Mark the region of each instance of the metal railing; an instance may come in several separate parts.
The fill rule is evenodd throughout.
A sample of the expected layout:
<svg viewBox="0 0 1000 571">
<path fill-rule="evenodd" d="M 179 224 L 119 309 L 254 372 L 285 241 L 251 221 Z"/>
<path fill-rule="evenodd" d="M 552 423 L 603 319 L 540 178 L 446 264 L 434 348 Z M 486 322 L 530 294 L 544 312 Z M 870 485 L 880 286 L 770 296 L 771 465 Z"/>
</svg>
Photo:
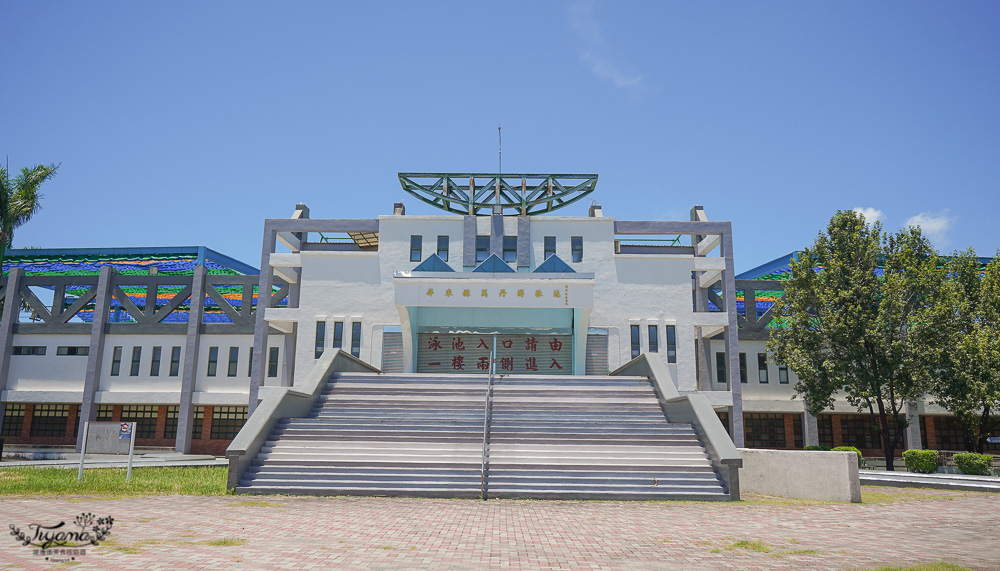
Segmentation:
<svg viewBox="0 0 1000 571">
<path fill-rule="evenodd" d="M 487 472 L 488 456 L 489 426 L 491 414 L 492 402 L 493 382 L 495 370 L 496 358 L 497 335 L 494 332 L 493 339 L 493 346 L 491 352 L 486 399 L 485 400 L 483 429 L 482 452 L 481 475 L 481 499 L 487 500 Z"/>
</svg>

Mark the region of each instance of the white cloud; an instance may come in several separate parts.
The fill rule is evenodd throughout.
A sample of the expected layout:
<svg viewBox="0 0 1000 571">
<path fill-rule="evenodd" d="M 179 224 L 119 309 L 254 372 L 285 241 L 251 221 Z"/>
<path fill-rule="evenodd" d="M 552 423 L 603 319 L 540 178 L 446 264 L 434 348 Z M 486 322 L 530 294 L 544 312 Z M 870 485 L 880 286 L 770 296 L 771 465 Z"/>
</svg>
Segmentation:
<svg viewBox="0 0 1000 571">
<path fill-rule="evenodd" d="M 881 210 L 871 207 L 855 207 L 853 211 L 860 214 L 864 217 L 866 221 L 870 222 L 879 221 L 883 218 L 884 214 Z"/>
<path fill-rule="evenodd" d="M 612 57 L 612 51 L 604 36 L 602 29 L 596 18 L 594 11 L 595 0 L 581 0 L 569 6 L 569 20 L 570 26 L 580 41 L 578 51 L 581 59 L 598 79 L 609 82 L 619 88 L 633 90 L 641 85 L 643 76 L 626 69 L 616 63 Z"/>
<path fill-rule="evenodd" d="M 923 212 L 909 218 L 906 222 L 906 226 L 916 226 L 920 227 L 924 235 L 930 239 L 937 247 L 944 247 L 947 241 L 946 236 L 948 231 L 957 220 L 957 217 L 948 216 L 949 209 L 946 209 L 937 214 Z"/>
</svg>

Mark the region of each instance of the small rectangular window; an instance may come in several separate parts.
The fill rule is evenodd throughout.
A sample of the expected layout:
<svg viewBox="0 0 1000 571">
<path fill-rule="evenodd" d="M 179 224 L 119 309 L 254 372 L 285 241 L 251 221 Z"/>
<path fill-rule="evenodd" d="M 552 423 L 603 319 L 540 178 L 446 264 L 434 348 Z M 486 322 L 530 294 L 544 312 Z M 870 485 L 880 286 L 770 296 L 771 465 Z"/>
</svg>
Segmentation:
<svg viewBox="0 0 1000 571">
<path fill-rule="evenodd" d="M 181 352 L 181 346 L 173 346 L 171 350 L 171 356 L 169 376 L 179 376 L 179 371 Z"/>
<path fill-rule="evenodd" d="M 85 356 L 89 355 L 89 346 L 57 346 L 57 356 Z"/>
<path fill-rule="evenodd" d="M 781 364 L 778 366 L 779 378 L 779 384 L 789 384 L 788 368 L 786 364 Z"/>
<path fill-rule="evenodd" d="M 269 347 L 268 371 L 267 376 L 272 378 L 277 377 L 279 362 L 279 347 Z"/>
<path fill-rule="evenodd" d="M 437 254 L 443 261 L 447 262 L 449 254 L 449 236 L 437 236 Z"/>
<path fill-rule="evenodd" d="M 716 352 L 716 365 L 717 383 L 728 383 L 726 355 L 724 352 Z"/>
<path fill-rule="evenodd" d="M 315 345 L 314 358 L 317 359 L 323 354 L 325 346 L 325 327 L 326 325 L 325 321 L 318 321 L 316 324 Z"/>
<path fill-rule="evenodd" d="M 758 360 L 759 382 L 762 384 L 768 384 L 768 370 L 766 357 L 766 353 L 757 353 Z"/>
<path fill-rule="evenodd" d="M 650 353 L 658 353 L 658 327 L 655 325 L 648 325 L 648 345 Z"/>
<path fill-rule="evenodd" d="M 254 354 L 253 347 L 248 347 L 248 377 L 252 377 L 252 373 L 254 358 Z"/>
<path fill-rule="evenodd" d="M 503 260 L 506 262 L 517 262 L 517 236 L 503 236 Z"/>
<path fill-rule="evenodd" d="M 747 362 L 745 353 L 739 353 L 739 363 L 740 383 L 748 383 L 747 374 Z"/>
<path fill-rule="evenodd" d="M 162 348 L 161 346 L 154 346 L 152 352 L 151 364 L 150 371 L 150 376 L 159 376 L 160 364 L 161 360 Z"/>
<path fill-rule="evenodd" d="M 640 329 L 639 325 L 630 325 L 631 349 L 631 358 L 635 358 L 639 356 L 640 352 Z"/>
<path fill-rule="evenodd" d="M 131 362 L 130 372 L 130 376 L 138 376 L 140 367 L 141 355 L 141 345 L 133 347 Z"/>
<path fill-rule="evenodd" d="M 410 262 L 420 262 L 422 259 L 422 236 L 416 235 L 411 235 L 410 248 Z"/>
<path fill-rule="evenodd" d="M 229 377 L 236 377 L 238 370 L 238 363 L 239 347 L 230 347 L 229 353 L 229 357 L 227 375 Z"/>
<path fill-rule="evenodd" d="M 208 361 L 207 376 L 212 377 L 216 376 L 217 370 L 219 347 L 210 347 Z"/>
<path fill-rule="evenodd" d="M 38 356 L 46 354 L 46 346 L 14 346 L 12 353 L 14 355 L 33 355 Z"/>
<path fill-rule="evenodd" d="M 334 328 L 333 343 L 332 347 L 336 349 L 342 348 L 343 337 L 344 323 L 342 322 L 334 322 Z"/>
<path fill-rule="evenodd" d="M 122 356 L 122 346 L 114 346 L 113 351 L 111 369 L 110 376 L 118 376 L 120 372 L 120 367 Z"/>
<path fill-rule="evenodd" d="M 677 363 L 676 340 L 676 326 L 670 325 L 665 327 L 667 348 L 667 357 L 668 363 Z"/>
<path fill-rule="evenodd" d="M 543 249 L 544 253 L 543 255 L 543 259 L 546 259 L 551 256 L 556 254 L 556 238 L 553 236 L 545 236 L 543 241 L 544 245 Z"/>
<path fill-rule="evenodd" d="M 490 249 L 490 236 L 476 236 L 476 262 L 480 263 L 484 261 L 489 257 Z"/>
<path fill-rule="evenodd" d="M 361 322 L 353 322 L 352 325 L 351 354 L 356 357 L 360 357 L 361 333 Z"/>
<path fill-rule="evenodd" d="M 576 236 L 571 238 L 571 244 L 572 262 L 583 262 L 583 241 L 582 237 Z"/>
</svg>

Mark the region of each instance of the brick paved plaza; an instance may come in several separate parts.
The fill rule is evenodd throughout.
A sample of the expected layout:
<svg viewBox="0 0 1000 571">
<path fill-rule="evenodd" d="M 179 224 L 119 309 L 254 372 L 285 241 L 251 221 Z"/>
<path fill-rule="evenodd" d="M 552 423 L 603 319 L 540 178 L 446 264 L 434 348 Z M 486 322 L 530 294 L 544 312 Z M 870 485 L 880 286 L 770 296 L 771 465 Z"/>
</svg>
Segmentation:
<svg viewBox="0 0 1000 571">
<path fill-rule="evenodd" d="M 4 497 L 0 502 L 3 525 L 54 524 L 85 512 L 116 518 L 110 539 L 72 562 L 49 562 L 7 536 L 0 547 L 0 561 L 6 569 L 220 569 L 229 568 L 280 569 L 462 569 L 491 567 L 533 569 L 709 569 L 713 568 L 766 569 L 851 569 L 893 564 L 945 561 L 979 569 L 1000 569 L 1000 495 L 937 491 L 865 488 L 866 501 L 886 501 L 862 505 L 813 503 L 781 505 L 758 498 L 739 504 L 655 502 L 497 501 L 366 498 L 156 496 L 124 499 L 78 498 L 33 499 Z"/>
</svg>

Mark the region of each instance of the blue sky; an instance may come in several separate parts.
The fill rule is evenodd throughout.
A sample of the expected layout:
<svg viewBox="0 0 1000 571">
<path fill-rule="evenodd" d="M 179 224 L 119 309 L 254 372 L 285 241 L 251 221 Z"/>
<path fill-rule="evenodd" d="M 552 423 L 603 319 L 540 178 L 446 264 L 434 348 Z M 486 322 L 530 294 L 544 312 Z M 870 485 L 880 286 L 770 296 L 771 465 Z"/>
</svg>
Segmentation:
<svg viewBox="0 0 1000 571">
<path fill-rule="evenodd" d="M 391 213 L 392 202 L 405 198 L 408 213 L 435 213 L 401 191 L 396 172 L 494 172 L 497 161 L 497 123 L 503 123 L 504 172 L 577 172 L 601 175 L 593 198 L 618 219 L 687 219 L 692 204 L 703 204 L 710 219 L 733 221 L 737 269 L 743 271 L 809 244 L 837 209 L 863 208 L 892 230 L 918 221 L 944 253 L 973 246 L 980 255 L 993 255 L 1000 244 L 995 223 L 1000 197 L 1000 2 L 608 2 L 594 1 L 478 2 L 6 2 L 0 4 L 2 71 L 0 146 L 12 169 L 36 163 L 62 163 L 58 176 L 44 186 L 43 210 L 16 232 L 14 246 L 81 247 L 205 245 L 257 266 L 264 218 L 289 216 L 296 202 L 309 204 L 314 218 L 370 217 Z M 560 213 L 585 214 L 583 201 Z"/>
</svg>

